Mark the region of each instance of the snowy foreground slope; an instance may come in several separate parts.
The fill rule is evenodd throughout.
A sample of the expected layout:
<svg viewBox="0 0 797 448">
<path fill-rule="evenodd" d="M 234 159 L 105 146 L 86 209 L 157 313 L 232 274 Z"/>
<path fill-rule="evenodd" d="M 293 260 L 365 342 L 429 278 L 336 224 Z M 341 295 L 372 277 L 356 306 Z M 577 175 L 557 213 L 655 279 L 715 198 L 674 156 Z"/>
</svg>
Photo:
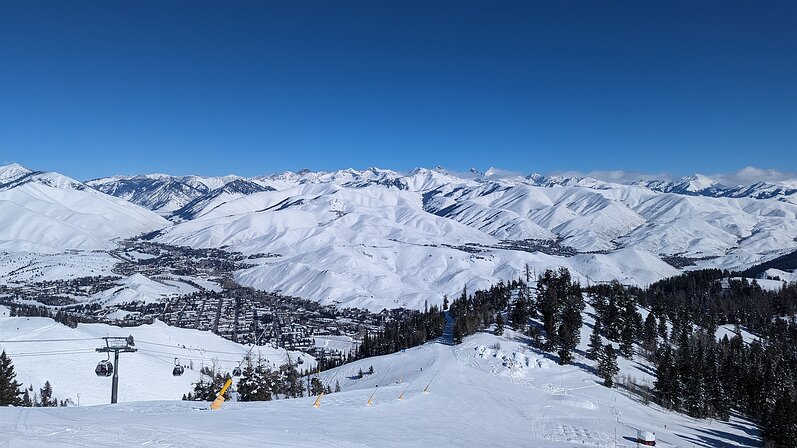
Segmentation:
<svg viewBox="0 0 797 448">
<path fill-rule="evenodd" d="M 559 366 L 550 355 L 530 349 L 522 342 L 482 333 L 467 338 L 458 347 L 440 341 L 386 356 L 365 359 L 321 374 L 326 383 L 340 382 L 343 391 L 323 397 L 319 410 L 312 407 L 313 397 L 257 403 L 227 402 L 219 412 L 206 410 L 207 403 L 162 401 L 74 408 L 0 408 L 0 442 L 12 447 L 31 446 L 198 446 L 393 447 L 504 446 L 527 447 L 609 447 L 616 446 L 633 447 L 637 429 L 654 431 L 662 447 L 685 447 L 760 446 L 757 432 L 749 423 L 735 419 L 728 423 L 702 421 L 667 412 L 654 405 L 646 406 L 617 389 L 605 389 L 586 365 Z M 356 380 L 356 373 L 373 366 L 374 373 Z M 371 407 L 365 404 L 372 397 Z"/>
</svg>

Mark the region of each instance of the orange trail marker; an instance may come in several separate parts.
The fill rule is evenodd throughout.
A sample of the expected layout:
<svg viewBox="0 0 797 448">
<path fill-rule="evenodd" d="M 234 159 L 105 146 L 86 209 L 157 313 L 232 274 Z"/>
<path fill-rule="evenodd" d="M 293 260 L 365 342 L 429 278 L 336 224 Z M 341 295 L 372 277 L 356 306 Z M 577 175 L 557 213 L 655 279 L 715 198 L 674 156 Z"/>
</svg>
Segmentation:
<svg viewBox="0 0 797 448">
<path fill-rule="evenodd" d="M 220 409 L 222 405 L 225 400 L 223 396 L 232 383 L 232 379 L 230 377 L 226 382 L 218 394 L 215 400 L 212 402 L 211 407 L 212 410 L 216 410 Z"/>
<path fill-rule="evenodd" d="M 436 377 L 439 373 L 439 369 L 433 376 L 423 391 L 424 393 L 428 393 L 428 390 L 430 386 Z"/>
</svg>

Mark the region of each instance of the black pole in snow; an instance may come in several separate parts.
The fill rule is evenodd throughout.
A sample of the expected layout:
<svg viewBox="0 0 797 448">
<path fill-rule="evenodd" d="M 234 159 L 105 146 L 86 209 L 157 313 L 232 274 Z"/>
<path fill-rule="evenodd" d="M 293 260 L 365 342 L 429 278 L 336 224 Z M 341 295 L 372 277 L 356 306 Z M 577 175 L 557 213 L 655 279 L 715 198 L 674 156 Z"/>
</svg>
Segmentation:
<svg viewBox="0 0 797 448">
<path fill-rule="evenodd" d="M 118 391 L 118 373 L 119 349 L 114 350 L 114 371 L 112 381 L 112 386 L 111 403 L 113 404 L 117 403 Z"/>
</svg>

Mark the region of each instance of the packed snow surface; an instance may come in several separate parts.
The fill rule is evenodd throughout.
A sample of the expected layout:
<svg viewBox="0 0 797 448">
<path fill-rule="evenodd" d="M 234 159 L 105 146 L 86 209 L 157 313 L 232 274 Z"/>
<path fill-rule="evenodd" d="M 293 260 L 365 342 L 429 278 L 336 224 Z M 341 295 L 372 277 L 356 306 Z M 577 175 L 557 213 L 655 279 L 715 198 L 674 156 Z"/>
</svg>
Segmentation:
<svg viewBox="0 0 797 448">
<path fill-rule="evenodd" d="M 226 446 L 249 447 L 272 446 L 311 447 L 420 447 L 505 446 L 550 448 L 567 447 L 634 447 L 637 430 L 655 432 L 659 447 L 741 447 L 760 446 L 759 435 L 750 423 L 734 418 L 729 423 L 697 420 L 668 412 L 654 405 L 646 406 L 620 390 L 603 388 L 587 364 L 559 366 L 553 356 L 530 349 L 522 342 L 486 334 L 476 334 L 455 347 L 445 339 L 399 353 L 366 359 L 320 374 L 327 384 L 341 383 L 342 392 L 324 396 L 318 409 L 313 408 L 314 397 L 256 403 L 226 402 L 220 411 L 207 411 L 208 403 L 164 401 L 73 408 L 0 408 L 0 441 L 9 446 L 146 446 L 167 447 L 186 446 L 209 447 Z M 123 388 L 147 388 L 164 379 L 159 373 L 155 378 L 140 378 L 141 384 L 124 383 Z M 375 372 L 357 380 L 357 371 L 367 371 L 372 365 Z"/>
</svg>

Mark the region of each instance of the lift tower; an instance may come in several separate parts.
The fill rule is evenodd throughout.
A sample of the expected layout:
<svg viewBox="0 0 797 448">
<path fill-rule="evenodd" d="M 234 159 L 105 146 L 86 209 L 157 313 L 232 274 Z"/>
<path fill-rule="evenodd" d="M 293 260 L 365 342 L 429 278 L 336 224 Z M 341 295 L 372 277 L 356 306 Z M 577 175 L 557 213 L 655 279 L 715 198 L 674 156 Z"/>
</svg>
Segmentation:
<svg viewBox="0 0 797 448">
<path fill-rule="evenodd" d="M 118 391 L 118 371 L 119 353 L 130 353 L 138 351 L 134 346 L 134 339 L 132 335 L 126 337 L 103 337 L 106 343 L 106 347 L 97 348 L 96 351 L 103 353 L 114 353 L 114 359 L 112 385 L 111 398 L 111 403 L 113 404 L 117 403 Z"/>
</svg>

